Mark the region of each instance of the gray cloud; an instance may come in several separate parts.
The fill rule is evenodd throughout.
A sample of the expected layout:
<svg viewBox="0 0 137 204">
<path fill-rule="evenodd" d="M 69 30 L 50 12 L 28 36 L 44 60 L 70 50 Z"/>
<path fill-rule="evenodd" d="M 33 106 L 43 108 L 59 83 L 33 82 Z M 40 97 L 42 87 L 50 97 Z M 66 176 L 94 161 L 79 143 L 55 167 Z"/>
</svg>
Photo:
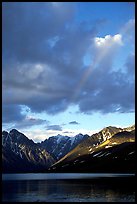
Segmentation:
<svg viewBox="0 0 137 204">
<path fill-rule="evenodd" d="M 65 3 L 61 3 L 58 7 L 54 4 L 45 2 L 37 3 L 33 2 L 19 3 L 3 3 L 3 22 L 2 26 L 3 42 L 3 63 L 2 67 L 3 101 L 3 122 L 24 120 L 25 116 L 21 114 L 21 110 L 20 105 L 25 105 L 29 107 L 32 112 L 40 112 L 44 111 L 50 114 L 56 114 L 65 110 L 71 105 L 78 105 L 80 111 L 87 114 L 92 112 L 99 111 L 103 113 L 114 112 L 130 112 L 134 110 L 134 55 L 130 56 L 124 66 L 125 71 L 124 74 L 121 70 L 113 71 L 113 63 L 120 45 L 116 45 L 115 49 L 111 49 L 101 58 L 99 58 L 100 50 L 94 46 L 94 39 L 97 35 L 97 30 L 103 26 L 102 22 L 89 25 L 85 23 L 78 24 L 74 23 L 75 11 L 73 4 Z M 98 59 L 98 64 L 93 68 L 84 64 L 84 57 L 88 52 L 93 60 Z M 55 126 L 51 128 L 61 130 L 61 126 Z M 127 27 L 129 33 L 130 26 Z M 43 121 L 36 121 L 40 123 Z"/>
<path fill-rule="evenodd" d="M 65 23 L 67 22 L 69 23 L 73 17 L 74 12 L 72 6 L 70 8 L 69 4 L 63 4 L 63 9 L 59 8 L 55 8 L 51 3 L 45 2 L 47 3 L 41 2 L 42 3 L 33 2 L 29 2 L 25 3 L 23 2 L 19 3 L 11 2 L 3 3 L 3 28 L 2 26 L 3 33 L 3 40 L 4 46 L 3 50 L 4 52 L 4 56 L 8 57 L 13 58 L 20 61 L 30 62 L 30 60 L 33 62 L 39 62 L 48 60 L 50 53 L 49 54 L 50 48 L 49 50 L 48 40 L 52 38 L 61 33 L 64 29 Z M 10 37 L 9 35 L 10 32 Z"/>
<path fill-rule="evenodd" d="M 11 105 L 7 104 L 9 105 L 2 105 L 2 122 L 5 123 L 12 122 L 10 123 L 18 122 L 24 120 L 25 116 L 22 114 L 21 113 L 21 106 L 19 105 Z"/>
<path fill-rule="evenodd" d="M 76 125 L 81 124 L 76 121 L 72 121 L 70 122 L 69 123 L 69 124 Z"/>
<path fill-rule="evenodd" d="M 21 129 L 25 129 L 29 128 L 33 126 L 44 125 L 49 123 L 49 121 L 41 119 L 35 118 L 29 117 L 31 118 L 27 117 L 25 118 L 21 121 L 17 121 L 13 127 L 11 128 Z"/>
<path fill-rule="evenodd" d="M 62 133 L 66 134 L 70 134 L 74 132 L 69 131 L 65 131 Z"/>
<path fill-rule="evenodd" d="M 134 56 L 130 56 L 127 60 L 127 62 L 125 65 L 125 73 L 121 72 L 122 71 L 112 72 L 105 72 L 105 74 L 101 76 L 100 75 L 99 71 L 95 71 L 95 76 L 94 78 L 94 73 L 92 73 L 93 79 L 91 83 L 90 81 L 87 87 L 85 83 L 85 86 L 83 90 L 85 94 L 78 99 L 79 106 L 81 111 L 86 113 L 90 113 L 94 111 L 98 111 L 103 113 L 114 112 L 134 112 L 135 96 L 134 89 L 135 91 L 134 76 L 134 68 L 135 70 L 134 63 Z M 92 83 L 93 85 L 96 84 L 96 89 L 90 89 L 89 90 L 90 84 L 92 88 Z M 95 84 L 94 82 L 96 79 Z"/>
<path fill-rule="evenodd" d="M 59 125 L 48 125 L 46 128 L 46 130 L 51 130 L 62 131 L 62 127 Z"/>
<path fill-rule="evenodd" d="M 25 129 L 35 125 L 49 124 L 49 121 L 42 119 L 26 116 L 26 115 L 22 113 L 22 107 L 19 105 L 3 105 L 2 108 L 2 122 L 6 124 L 11 123 L 12 123 L 12 128 L 21 129 L 25 128 Z"/>
</svg>

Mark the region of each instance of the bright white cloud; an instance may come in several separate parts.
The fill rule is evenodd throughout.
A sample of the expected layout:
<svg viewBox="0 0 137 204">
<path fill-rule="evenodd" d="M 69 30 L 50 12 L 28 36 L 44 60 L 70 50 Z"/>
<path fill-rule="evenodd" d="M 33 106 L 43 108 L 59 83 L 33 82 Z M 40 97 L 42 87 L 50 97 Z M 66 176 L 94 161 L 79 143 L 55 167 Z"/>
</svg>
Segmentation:
<svg viewBox="0 0 137 204">
<path fill-rule="evenodd" d="M 120 34 L 116 34 L 117 35 L 114 35 L 113 39 L 115 40 L 113 41 L 121 45 L 123 44 L 122 41 L 122 35 Z"/>
<path fill-rule="evenodd" d="M 123 44 L 122 39 L 122 35 L 121 34 L 117 34 L 113 36 L 109 35 L 106 35 L 104 38 L 100 37 L 96 37 L 94 38 L 95 46 L 98 47 L 102 47 L 100 48 L 104 47 L 107 47 L 112 46 L 116 44 L 121 45 Z"/>
</svg>

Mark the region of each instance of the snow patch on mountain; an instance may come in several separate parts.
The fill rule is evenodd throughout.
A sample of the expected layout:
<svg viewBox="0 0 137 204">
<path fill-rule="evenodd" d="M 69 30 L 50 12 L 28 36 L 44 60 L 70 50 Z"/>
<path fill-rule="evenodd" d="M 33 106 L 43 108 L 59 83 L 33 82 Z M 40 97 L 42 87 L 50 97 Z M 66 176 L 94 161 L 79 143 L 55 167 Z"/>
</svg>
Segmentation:
<svg viewBox="0 0 137 204">
<path fill-rule="evenodd" d="M 74 148 L 85 138 L 85 139 L 90 136 L 87 135 L 79 134 L 75 136 L 64 136 L 62 135 L 52 136 L 45 140 L 46 141 L 41 142 L 41 146 L 47 149 L 47 150 L 55 159 L 59 160 L 61 158 Z"/>
</svg>

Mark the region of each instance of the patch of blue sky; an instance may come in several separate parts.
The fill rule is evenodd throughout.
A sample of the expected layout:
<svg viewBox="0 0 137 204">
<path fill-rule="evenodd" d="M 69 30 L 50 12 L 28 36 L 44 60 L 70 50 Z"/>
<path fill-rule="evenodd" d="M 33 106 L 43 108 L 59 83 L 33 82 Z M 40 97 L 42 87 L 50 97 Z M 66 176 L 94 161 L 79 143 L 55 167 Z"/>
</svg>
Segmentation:
<svg viewBox="0 0 137 204">
<path fill-rule="evenodd" d="M 89 66 L 92 62 L 92 58 L 90 53 L 88 53 L 90 52 L 86 53 L 83 59 L 83 62 L 85 66 Z"/>
<path fill-rule="evenodd" d="M 83 3 L 85 2 L 83 2 L 76 3 L 77 10 L 76 21 L 76 22 L 80 22 L 85 20 L 91 22 L 91 23 L 96 21 L 99 23 L 104 25 L 104 28 L 102 25 L 101 28 L 99 31 L 99 36 L 97 37 L 101 37 L 110 34 L 110 35 L 114 35 L 121 29 L 122 25 L 126 23 L 129 19 L 131 19 L 135 18 L 134 6 L 134 2 L 89 2 Z M 108 31 L 108 26 L 109 28 L 109 34 Z"/>
<path fill-rule="evenodd" d="M 37 118 L 44 119 L 42 120 L 47 120 L 53 125 L 59 125 L 63 127 L 64 130 L 66 128 L 74 130 L 76 129 L 95 130 L 100 130 L 105 127 L 108 126 L 119 126 L 124 127 L 132 125 L 135 123 L 135 114 L 133 113 L 112 113 L 102 114 L 98 112 L 95 112 L 91 114 L 88 114 L 80 113 L 77 106 L 71 106 L 65 111 L 56 115 L 57 116 L 51 115 L 46 114 L 48 113 L 31 113 L 31 116 Z M 80 124 L 76 125 L 73 125 L 68 123 L 72 121 L 76 121 Z"/>
</svg>

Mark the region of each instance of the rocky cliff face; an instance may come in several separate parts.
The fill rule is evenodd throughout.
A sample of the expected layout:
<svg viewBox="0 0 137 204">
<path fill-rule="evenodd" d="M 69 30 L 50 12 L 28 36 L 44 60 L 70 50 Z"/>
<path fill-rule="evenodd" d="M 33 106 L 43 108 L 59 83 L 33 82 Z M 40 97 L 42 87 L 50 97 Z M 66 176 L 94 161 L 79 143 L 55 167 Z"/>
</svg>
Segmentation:
<svg viewBox="0 0 137 204">
<path fill-rule="evenodd" d="M 69 158 L 69 157 L 71 158 L 75 157 L 74 158 L 88 153 L 89 149 L 93 148 L 91 147 L 95 147 L 97 146 L 103 142 L 110 138 L 115 134 L 119 132 L 123 131 L 122 128 L 118 128 L 110 126 L 108 127 L 107 127 L 103 129 L 99 132 L 94 134 L 89 137 L 88 137 L 82 141 L 71 151 L 62 158 L 62 159 Z"/>
<path fill-rule="evenodd" d="M 12 172 L 46 172 L 44 171 L 53 172 L 113 172 L 113 170 L 116 172 L 127 171 L 129 172 L 135 169 L 135 125 L 125 128 L 118 128 L 110 126 L 103 129 L 99 132 L 90 136 L 86 135 L 79 134 L 73 137 L 59 135 L 51 137 L 44 141 L 40 143 L 36 143 L 29 139 L 22 133 L 14 129 L 9 132 L 3 131 L 2 134 L 2 171 L 11 173 Z"/>
<path fill-rule="evenodd" d="M 107 127 L 100 131 L 100 132 L 93 135 L 89 138 L 80 143 L 77 147 L 70 152 L 61 159 L 54 164 L 53 165 L 49 170 L 53 172 L 135 172 L 135 132 L 134 128 L 128 128 L 128 131 L 125 131 L 125 127 L 124 129 L 120 129 L 113 127 Z"/>
<path fill-rule="evenodd" d="M 43 168 L 45 168 L 45 169 L 52 165 L 55 161 L 45 149 L 41 147 L 39 147 L 39 145 L 30 140 L 23 134 L 14 129 L 9 132 L 10 133 L 3 131 L 2 136 L 2 143 L 3 163 L 3 171 L 9 172 L 12 171 L 28 171 L 39 170 Z"/>
<path fill-rule="evenodd" d="M 73 137 L 59 135 L 50 137 L 44 141 L 42 142 L 41 142 L 40 146 L 44 148 L 48 151 L 50 155 L 52 155 L 55 160 L 59 160 L 60 159 L 69 152 L 76 147 L 79 143 L 88 138 L 90 137 L 87 135 L 79 134 Z"/>
</svg>

